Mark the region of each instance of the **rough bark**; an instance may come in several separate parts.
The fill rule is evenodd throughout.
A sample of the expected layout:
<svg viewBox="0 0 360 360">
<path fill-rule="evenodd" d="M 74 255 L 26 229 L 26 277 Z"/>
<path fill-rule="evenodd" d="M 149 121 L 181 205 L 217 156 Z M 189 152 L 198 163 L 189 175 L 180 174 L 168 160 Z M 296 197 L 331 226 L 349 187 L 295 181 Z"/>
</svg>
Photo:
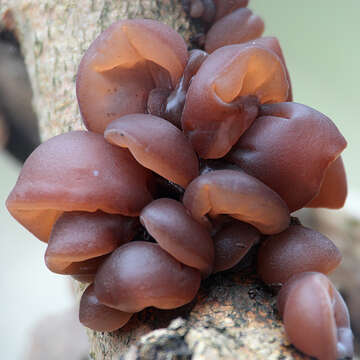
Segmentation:
<svg viewBox="0 0 360 360">
<path fill-rule="evenodd" d="M 275 307 L 275 297 L 253 276 L 233 272 L 227 274 L 212 276 L 204 283 L 196 299 L 189 305 L 175 311 L 146 310 L 135 316 L 128 325 L 121 330 L 113 333 L 98 333 L 89 331 L 91 346 L 90 352 L 93 359 L 293 359 L 305 358 L 287 342 L 282 325 Z M 4 25 L 15 30 L 21 44 L 33 90 L 33 103 L 38 116 L 42 139 L 68 131 L 82 128 L 75 95 L 75 78 L 78 64 L 82 55 L 97 34 L 117 19 L 140 17 L 157 19 L 170 25 L 178 31 L 188 40 L 195 30 L 186 17 L 178 0 L 63 0 L 0 0 L 0 16 Z"/>
</svg>

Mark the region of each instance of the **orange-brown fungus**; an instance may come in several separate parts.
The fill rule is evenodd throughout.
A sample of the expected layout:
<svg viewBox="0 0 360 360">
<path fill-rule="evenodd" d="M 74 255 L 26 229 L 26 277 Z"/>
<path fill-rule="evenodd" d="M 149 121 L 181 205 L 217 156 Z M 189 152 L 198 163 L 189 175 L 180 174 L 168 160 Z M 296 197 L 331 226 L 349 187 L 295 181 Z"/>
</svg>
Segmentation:
<svg viewBox="0 0 360 360">
<path fill-rule="evenodd" d="M 280 58 L 273 52 L 261 47 L 249 44 L 243 45 L 232 45 L 221 48 L 209 55 L 193 78 L 188 91 L 182 116 L 182 127 L 189 138 L 196 152 L 203 158 L 219 158 L 225 155 L 257 117 L 259 104 L 285 101 L 288 96 L 289 87 L 284 66 Z"/>
<path fill-rule="evenodd" d="M 74 275 L 79 275 L 75 266 L 80 262 L 105 255 L 110 253 L 122 244 L 130 241 L 135 233 L 136 222 L 134 218 L 125 217 L 121 215 L 113 215 L 98 211 L 94 213 L 78 212 L 68 212 L 61 215 L 54 225 L 48 242 L 48 246 L 45 255 L 46 264 L 51 271 L 62 274 L 71 274 L 71 271 L 75 271 Z M 95 274 L 96 270 L 91 273 Z"/>
<path fill-rule="evenodd" d="M 114 147 L 107 143 L 102 136 L 94 133 L 82 131 L 76 131 L 57 136 L 41 144 L 30 156 L 25 163 L 15 186 L 8 198 L 7 203 L 8 210 L 19 222 L 41 240 L 47 242 L 54 223 L 63 212 L 72 211 L 80 211 L 93 212 L 100 210 L 107 213 L 134 216 L 138 215 L 143 207 L 152 200 L 147 184 L 151 176 L 148 171 L 138 164 L 127 150 Z"/>
<path fill-rule="evenodd" d="M 261 36 L 264 30 L 264 23 L 260 17 L 256 15 L 250 10 L 246 8 L 240 8 L 216 22 L 209 30 L 206 35 L 205 42 L 205 49 L 209 54 L 221 47 L 228 45 L 244 43 L 257 38 Z"/>
<path fill-rule="evenodd" d="M 124 115 L 134 113 L 145 113 L 148 93 L 155 87 L 172 89 L 177 83 L 182 74 L 188 57 L 186 44 L 180 35 L 167 25 L 151 20 L 136 19 L 138 20 L 123 20 L 115 23 L 106 30 L 94 41 L 85 54 L 79 66 L 76 85 L 78 100 L 82 117 L 87 128 L 92 131 L 102 133 L 110 122 Z"/>
<path fill-rule="evenodd" d="M 129 149 L 133 156 L 140 164 L 167 179 L 185 188 L 198 174 L 198 159 L 188 140 L 181 131 L 169 122 L 161 118 L 146 114 L 131 114 L 120 118 L 114 121 L 106 128 L 105 135 L 106 140 L 112 144 Z"/>
<path fill-rule="evenodd" d="M 252 225 L 264 234 L 275 234 L 280 232 L 287 228 L 290 220 L 288 208 L 281 198 L 273 191 L 265 185 L 253 177 L 241 171 L 231 170 L 216 170 L 202 175 L 196 178 L 186 189 L 183 199 L 184 204 L 194 218 L 201 223 L 207 223 L 205 215 L 215 216 L 219 214 L 228 214 L 237 219 Z"/>
<path fill-rule="evenodd" d="M 283 284 L 292 276 L 298 273 L 312 271 L 328 274 L 338 266 L 341 260 L 341 254 L 337 247 L 326 237 L 318 232 L 300 225 L 292 225 L 280 234 L 269 236 L 261 245 L 258 254 L 258 258 L 257 271 L 263 281 L 270 285 L 279 285 Z"/>
<path fill-rule="evenodd" d="M 337 209 L 343 207 L 347 196 L 347 183 L 345 170 L 342 158 L 340 156 L 327 168 L 324 179 L 321 185 L 320 190 L 316 197 L 305 206 L 315 208 L 322 207 L 326 208 Z"/>
<path fill-rule="evenodd" d="M 201 276 L 199 271 L 180 263 L 157 244 L 141 241 L 135 241 L 124 245 L 115 250 L 103 264 L 98 271 L 95 278 L 95 290 L 96 296 L 102 304 L 127 312 L 137 312 L 147 307 L 152 306 L 162 309 L 170 309 L 178 307 L 190 302 L 195 296 L 200 286 Z"/>
<path fill-rule="evenodd" d="M 100 303 L 95 294 L 94 286 L 90 284 L 81 297 L 79 313 L 79 319 L 81 323 L 85 326 L 97 331 L 112 331 L 122 327 L 131 319 L 132 313 L 128 313 L 117 310 L 106 306 Z"/>
<path fill-rule="evenodd" d="M 225 225 L 218 231 L 214 237 L 215 255 L 214 273 L 230 269 L 240 262 L 254 244 L 260 240 L 260 233 L 255 228 L 248 224 L 235 220 Z"/>
<path fill-rule="evenodd" d="M 307 272 L 296 275 L 289 280 L 281 290 L 278 297 L 278 305 L 279 311 L 283 319 L 287 336 L 293 345 L 303 352 L 320 360 L 335 360 L 353 356 L 353 339 L 347 307 L 340 294 L 326 276 L 320 273 L 312 272 Z"/>
<path fill-rule="evenodd" d="M 198 269 L 206 276 L 210 275 L 213 268 L 214 258 L 214 247 L 213 242 L 207 229 L 194 220 L 187 212 L 184 206 L 173 199 L 157 199 L 145 207 L 140 215 L 140 220 L 149 233 L 159 244 L 162 248 L 179 261 L 184 264 Z"/>
<path fill-rule="evenodd" d="M 295 103 L 277 103 L 279 104 L 263 105 L 260 110 L 260 115 L 248 131 L 240 139 L 233 150 L 230 159 L 245 171 L 259 179 L 279 194 L 286 202 L 291 212 L 303 207 L 313 199 L 319 192 L 327 169 L 337 158 L 346 146 L 345 140 L 333 122 L 324 115 L 315 110 L 303 105 Z M 332 189 L 344 195 L 344 182 L 341 182 L 340 188 Z"/>
</svg>

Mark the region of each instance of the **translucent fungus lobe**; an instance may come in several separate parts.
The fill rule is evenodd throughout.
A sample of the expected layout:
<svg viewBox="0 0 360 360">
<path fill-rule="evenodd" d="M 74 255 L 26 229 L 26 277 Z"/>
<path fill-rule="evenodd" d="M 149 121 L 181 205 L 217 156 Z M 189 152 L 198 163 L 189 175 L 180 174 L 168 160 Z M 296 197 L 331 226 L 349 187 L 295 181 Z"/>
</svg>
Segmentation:
<svg viewBox="0 0 360 360">
<path fill-rule="evenodd" d="M 320 360 L 335 360 L 353 356 L 353 337 L 350 325 L 350 321 L 347 307 L 340 294 L 326 276 L 320 273 L 308 272 L 293 276 L 281 290 L 278 296 L 278 307 L 284 322 L 286 333 L 291 343 L 301 351 Z"/>
<path fill-rule="evenodd" d="M 196 178 L 186 189 L 183 199 L 184 204 L 194 218 L 201 223 L 206 223 L 206 215 L 215 216 L 219 214 L 228 214 L 237 219 L 250 224 L 265 234 L 274 234 L 283 231 L 289 224 L 290 219 L 288 210 L 286 205 L 278 195 L 265 185 L 256 179 L 242 171 L 230 170 L 216 170 L 202 175 Z"/>
<path fill-rule="evenodd" d="M 15 186 L 7 200 L 7 206 L 11 214 L 25 227 L 41 240 L 47 242 L 54 223 L 63 212 L 72 211 L 80 211 L 93 212 L 100 210 L 107 213 L 134 216 L 138 215 L 143 207 L 153 199 L 147 187 L 151 176 L 149 172 L 138 164 L 127 150 L 114 147 L 107 143 L 101 135 L 83 131 L 73 131 L 50 139 L 39 146 L 26 161 Z"/>
<path fill-rule="evenodd" d="M 205 276 L 209 275 L 212 271 L 214 259 L 214 247 L 213 242 L 207 229 L 195 221 L 187 212 L 185 208 L 181 203 L 171 199 L 157 199 L 145 207 L 140 215 L 140 220 L 152 237 L 158 242 L 161 247 L 183 264 L 199 269 Z"/>
<path fill-rule="evenodd" d="M 137 312 L 147 307 L 152 306 L 162 309 L 170 309 L 178 307 L 190 302 L 195 296 L 200 286 L 201 276 L 199 271 L 180 263 L 157 244 L 141 241 L 135 241 L 124 245 L 115 250 L 99 269 L 95 279 L 95 294 L 101 303 L 125 312 Z"/>
<path fill-rule="evenodd" d="M 86 127 L 92 131 L 103 133 L 108 123 L 121 116 L 132 113 L 145 113 L 148 94 L 154 87 L 173 89 L 181 76 L 188 57 L 186 45 L 181 36 L 168 26 L 159 22 L 151 20 L 135 19 L 137 20 L 124 20 L 114 23 L 95 40 L 86 52 L 79 66 L 76 85 L 77 95 L 81 113 Z"/>
<path fill-rule="evenodd" d="M 128 148 L 138 162 L 145 167 L 152 170 L 167 179 L 185 188 L 189 182 L 198 175 L 198 162 L 197 157 L 188 140 L 180 130 L 166 120 L 147 114 L 131 114 L 118 119 L 114 121 L 106 128 L 105 135 L 106 140 L 113 144 L 121 147 Z"/>
<path fill-rule="evenodd" d="M 262 103 L 280 102 L 287 100 L 289 87 L 284 66 L 280 58 L 273 52 L 258 46 L 249 44 L 245 45 L 232 45 L 221 48 L 209 55 L 193 78 L 187 94 L 182 117 L 182 128 L 188 136 L 196 152 L 203 158 L 220 158 L 226 154 L 255 119 L 258 114 L 258 105 Z"/>
<path fill-rule="evenodd" d="M 230 159 L 245 171 L 259 179 L 279 194 L 288 205 L 291 212 L 303 207 L 319 193 L 327 169 L 340 154 L 346 146 L 345 140 L 333 122 L 324 115 L 315 110 L 303 105 L 295 103 L 264 104 L 261 108 L 260 115 L 248 131 L 241 137 L 230 155 Z M 343 189 L 339 188 L 334 190 L 343 193 Z"/>
<path fill-rule="evenodd" d="M 337 247 L 326 237 L 318 232 L 300 225 L 292 225 L 282 233 L 267 237 L 265 241 L 261 244 L 258 254 L 258 259 L 257 270 L 262 280 L 268 284 L 284 284 L 291 276 L 302 272 L 311 271 L 315 271 L 328 274 L 338 266 L 341 260 L 341 254 Z"/>
</svg>

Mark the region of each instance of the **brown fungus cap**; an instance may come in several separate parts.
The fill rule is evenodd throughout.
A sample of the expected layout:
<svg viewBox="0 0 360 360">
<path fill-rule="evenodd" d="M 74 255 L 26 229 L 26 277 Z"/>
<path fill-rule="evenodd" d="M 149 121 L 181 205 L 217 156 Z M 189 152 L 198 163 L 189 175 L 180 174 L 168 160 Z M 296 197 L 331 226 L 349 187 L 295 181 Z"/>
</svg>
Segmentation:
<svg viewBox="0 0 360 360">
<path fill-rule="evenodd" d="M 215 255 L 214 273 L 227 270 L 237 265 L 255 243 L 260 240 L 261 234 L 251 225 L 238 221 L 233 221 L 225 225 L 218 231 L 214 237 Z"/>
<path fill-rule="evenodd" d="M 93 212 L 100 210 L 107 213 L 131 216 L 137 216 L 143 207 L 152 200 L 147 184 L 151 175 L 148 171 L 139 165 L 127 150 L 114 147 L 107 143 L 101 135 L 84 131 L 73 131 L 50 139 L 39 146 L 25 162 L 15 186 L 7 200 L 7 208 L 14 218 L 41 240 L 47 242 L 54 223 L 63 212 L 72 211 L 80 211 Z"/>
<path fill-rule="evenodd" d="M 93 285 L 90 285 L 85 291 L 82 295 L 80 302 L 79 315 L 79 320 L 83 325 L 96 331 L 113 331 L 118 329 L 122 327 L 131 319 L 132 313 L 128 313 L 117 310 L 106 306 L 100 303 L 95 294 L 94 287 Z"/>
<path fill-rule="evenodd" d="M 180 35 L 170 27 L 157 21 L 140 19 L 134 20 L 123 20 L 115 23 L 98 36 L 86 52 L 79 66 L 76 85 L 77 95 L 81 113 L 86 127 L 92 131 L 103 133 L 108 123 L 124 115 L 134 113 L 145 113 L 148 93 L 155 87 L 172 89 L 182 75 L 188 57 L 186 44 Z"/>
<path fill-rule="evenodd" d="M 216 10 L 216 14 L 214 20 L 216 21 L 231 13 L 240 8 L 243 8 L 248 6 L 249 0 L 213 0 L 215 4 Z"/>
<path fill-rule="evenodd" d="M 162 309 L 173 309 L 189 303 L 195 296 L 200 286 L 201 276 L 199 271 L 195 269 L 182 264 L 164 250 L 157 244 L 141 241 L 135 241 L 124 245 L 115 250 L 103 264 L 98 271 L 95 278 L 95 294 L 101 303 L 125 312 L 137 312 L 147 307 L 152 306 Z"/>
<path fill-rule="evenodd" d="M 135 218 L 126 217 L 121 215 L 109 214 L 98 211 L 94 213 L 80 212 L 71 212 L 63 213 L 58 219 L 54 225 L 48 242 L 48 246 L 45 255 L 46 266 L 52 271 L 60 274 L 64 273 L 69 274 L 69 269 L 73 267 L 73 262 L 80 262 L 111 253 L 119 246 L 131 240 L 135 232 L 137 222 Z"/>
<path fill-rule="evenodd" d="M 174 200 L 163 198 L 152 202 L 144 208 L 140 215 L 141 222 L 149 233 L 159 244 L 162 248 L 179 261 L 184 264 L 200 270 L 204 276 L 209 276 L 213 268 L 214 258 L 214 248 L 213 241 L 207 229 L 194 220 L 187 212 L 183 204 Z"/>
<path fill-rule="evenodd" d="M 275 285 L 284 284 L 289 278 L 298 273 L 310 271 L 315 271 L 327 274 L 334 270 L 341 262 L 341 253 L 332 241 L 320 233 L 300 225 L 292 225 L 282 233 L 270 236 L 262 243 L 258 252 L 257 271 L 262 280 L 269 285 Z"/>
<path fill-rule="evenodd" d="M 182 116 L 182 126 L 199 156 L 206 159 L 211 158 L 222 158 L 257 117 L 259 104 L 286 101 L 289 87 L 284 66 L 281 60 L 275 53 L 259 46 L 249 44 L 224 46 L 210 54 L 193 78 L 188 91 Z"/>
<path fill-rule="evenodd" d="M 264 24 L 263 20 L 249 9 L 245 8 L 239 8 L 216 22 L 209 30 L 206 35 L 205 42 L 205 48 L 206 52 L 211 53 L 221 47 L 228 45 L 244 43 L 257 38 L 261 36 L 264 30 Z"/>
<path fill-rule="evenodd" d="M 283 320 L 286 333 L 291 343 L 297 348 L 303 352 L 320 360 L 335 360 L 353 356 L 353 337 L 350 325 L 350 321 L 347 307 L 341 296 L 327 277 L 321 273 L 311 272 L 294 275 L 282 288 L 278 296 L 278 307 Z"/>
<path fill-rule="evenodd" d="M 303 207 L 317 195 L 326 173 L 327 168 L 336 160 L 347 144 L 345 140 L 333 122 L 323 114 L 307 106 L 295 103 L 280 103 L 263 105 L 260 110 L 260 115 L 248 131 L 243 135 L 235 146 L 230 156 L 231 161 L 250 174 L 263 182 L 279 194 L 287 204 L 291 212 Z M 343 194 L 343 189 L 338 190 Z"/>
<path fill-rule="evenodd" d="M 137 161 L 145 167 L 155 172 L 165 178 L 185 188 L 198 174 L 199 168 L 197 156 L 183 132 L 169 122 L 161 118 L 147 114 L 131 114 L 120 118 L 109 124 L 105 132 L 105 139 L 110 143 L 121 147 L 128 148 Z"/>
<path fill-rule="evenodd" d="M 320 190 L 316 197 L 311 200 L 305 207 L 316 208 L 322 207 L 326 208 L 337 209 L 343 207 L 346 200 L 347 194 L 347 182 L 345 170 L 342 158 L 340 155 L 334 162 L 330 164 L 326 171 L 324 179 L 321 185 Z"/>
<path fill-rule="evenodd" d="M 290 220 L 288 208 L 281 198 L 273 191 L 255 178 L 242 171 L 230 170 L 216 170 L 202 175 L 198 177 L 190 183 L 185 192 L 183 199 L 184 204 L 194 218 L 201 223 L 206 223 L 206 215 L 215 216 L 219 214 L 228 214 L 237 219 L 250 224 L 259 230 L 262 234 L 275 234 L 284 230 L 288 227 Z"/>
</svg>

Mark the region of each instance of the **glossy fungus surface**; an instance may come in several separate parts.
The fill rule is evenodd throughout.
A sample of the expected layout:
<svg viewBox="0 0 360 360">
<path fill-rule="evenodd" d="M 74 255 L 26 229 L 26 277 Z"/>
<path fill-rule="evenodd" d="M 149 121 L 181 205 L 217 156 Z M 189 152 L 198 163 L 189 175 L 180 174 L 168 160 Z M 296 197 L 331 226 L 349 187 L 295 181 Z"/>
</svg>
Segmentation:
<svg viewBox="0 0 360 360">
<path fill-rule="evenodd" d="M 278 307 L 284 322 L 286 333 L 293 345 L 308 355 L 315 357 L 320 360 L 331 360 L 340 359 L 353 356 L 353 337 L 350 325 L 348 310 L 341 296 L 327 277 L 320 273 L 308 272 L 296 275 L 289 280 L 283 287 L 280 292 L 278 298 Z"/>
<path fill-rule="evenodd" d="M 213 268 L 214 258 L 214 248 L 213 241 L 207 229 L 194 220 L 187 212 L 183 204 L 174 200 L 173 199 L 159 199 L 154 201 L 144 208 L 140 215 L 140 220 L 149 233 L 159 244 L 166 251 L 180 262 L 184 264 L 200 270 L 205 276 L 210 275 Z"/>
<path fill-rule="evenodd" d="M 279 194 L 289 207 L 290 211 L 294 211 L 303 207 L 313 199 L 319 192 L 327 169 L 337 158 L 346 146 L 345 140 L 333 122 L 324 115 L 315 110 L 303 105 L 295 103 L 264 104 L 260 110 L 260 115 L 251 127 L 240 139 L 233 150 L 230 159 L 248 173 L 259 179 Z M 343 194 L 343 188 L 338 190 Z"/>
<path fill-rule="evenodd" d="M 77 270 L 74 263 L 78 263 L 90 259 L 99 257 L 110 253 L 115 250 L 118 246 L 131 240 L 135 233 L 135 228 L 137 223 L 134 218 L 125 217 L 121 215 L 108 214 L 98 211 L 94 213 L 78 212 L 71 212 L 63 213 L 58 219 L 54 225 L 48 242 L 48 246 L 45 255 L 45 260 L 48 267 L 53 272 L 60 273 L 71 274 L 70 269 Z"/>
<path fill-rule="evenodd" d="M 115 23 L 102 33 L 91 45 L 83 57 L 78 70 L 76 86 L 78 102 L 83 120 L 87 128 L 92 131 L 102 133 L 110 122 L 124 115 L 132 113 L 145 113 L 148 93 L 155 87 L 173 89 L 181 76 L 188 57 L 186 44 L 180 35 L 167 25 L 151 20 L 136 19 L 138 20 L 123 20 Z"/>
<path fill-rule="evenodd" d="M 169 121 L 177 127 L 181 128 L 181 118 L 187 92 L 192 78 L 196 73 L 208 55 L 206 52 L 198 49 L 194 49 L 189 52 L 189 58 L 184 70 L 183 74 L 178 83 L 173 91 L 162 88 L 155 88 L 150 92 L 147 105 L 147 109 L 149 113 L 163 118 Z"/>
<path fill-rule="evenodd" d="M 131 114 L 118 119 L 109 124 L 105 132 L 105 139 L 112 144 L 125 148 L 128 148 L 138 163 L 167 179 L 185 188 L 198 174 L 198 159 L 188 140 L 181 131 L 169 122 L 161 118 L 146 114 Z"/>
<path fill-rule="evenodd" d="M 95 294 L 94 287 L 93 285 L 90 285 L 85 291 L 82 296 L 80 302 L 79 315 L 79 319 L 82 324 L 87 327 L 97 331 L 113 331 L 120 328 L 126 324 L 131 318 L 132 314 L 113 309 L 104 305 L 100 303 Z"/>
<path fill-rule="evenodd" d="M 227 224 L 226 224 L 218 231 L 214 237 L 215 255 L 214 273 L 224 271 L 230 269 L 240 262 L 254 244 L 260 240 L 260 232 L 250 225 L 239 221 L 233 221 Z"/>
<path fill-rule="evenodd" d="M 312 200 L 305 206 L 315 208 L 322 207 L 326 208 L 337 209 L 343 207 L 346 200 L 347 194 L 347 182 L 345 170 L 343 161 L 340 155 L 334 162 L 330 164 L 326 171 L 323 181 L 321 185 L 320 190 L 316 197 Z"/>
<path fill-rule="evenodd" d="M 192 80 L 187 94 L 182 117 L 182 127 L 189 138 L 196 152 L 203 158 L 219 158 L 225 155 L 257 117 L 259 104 L 286 101 L 289 87 L 284 66 L 280 58 L 273 52 L 261 47 L 247 44 L 226 46 L 215 51 L 206 59 Z"/>
<path fill-rule="evenodd" d="M 333 242 L 319 232 L 313 230 L 300 225 L 292 225 L 282 233 L 267 237 L 265 241 L 261 244 L 258 255 L 257 271 L 263 281 L 270 285 L 279 285 L 283 284 L 292 276 L 298 273 L 305 272 L 314 271 L 328 274 L 338 266 L 341 260 L 341 256 L 340 252 Z"/>
<path fill-rule="evenodd" d="M 260 17 L 254 14 L 250 9 L 244 8 L 240 8 L 216 22 L 209 30 L 206 35 L 205 44 L 205 49 L 209 54 L 221 47 L 228 45 L 244 43 L 257 38 L 261 36 L 264 30 L 264 23 Z"/>
<path fill-rule="evenodd" d="M 30 156 L 25 163 L 15 186 L 7 200 L 7 207 L 11 214 L 25 227 L 41 240 L 47 242 L 53 225 L 57 219 L 63 212 L 72 211 L 80 211 L 93 212 L 100 210 L 107 213 L 120 214 L 130 216 L 137 216 L 143 207 L 153 199 L 146 185 L 151 176 L 148 171 L 139 165 L 127 150 L 114 147 L 107 143 L 102 136 L 94 133 L 82 131 L 75 131 L 54 137 L 40 145 Z"/>
<path fill-rule="evenodd" d="M 283 231 L 289 224 L 290 219 L 288 210 L 286 205 L 278 195 L 265 185 L 253 177 L 241 171 L 231 170 L 216 170 L 202 175 L 196 178 L 186 189 L 183 199 L 184 204 L 194 218 L 201 223 L 206 223 L 206 215 L 215 216 L 219 214 L 228 214 L 237 219 L 252 225 L 264 234 L 274 234 Z"/>
<path fill-rule="evenodd" d="M 172 309 L 190 302 L 195 296 L 200 286 L 201 276 L 199 271 L 195 269 L 182 264 L 164 250 L 157 244 L 141 241 L 136 241 L 121 246 L 112 253 L 99 269 L 95 278 L 95 294 L 101 303 L 125 312 L 137 312 L 147 307 L 152 306 L 162 309 Z"/>
<path fill-rule="evenodd" d="M 247 6 L 249 2 L 249 0 L 232 0 L 228 1 L 220 0 L 214 0 L 214 1 L 216 8 L 216 14 L 214 20 L 216 21 L 229 14 L 233 12 L 237 9 L 242 8 Z"/>
</svg>

